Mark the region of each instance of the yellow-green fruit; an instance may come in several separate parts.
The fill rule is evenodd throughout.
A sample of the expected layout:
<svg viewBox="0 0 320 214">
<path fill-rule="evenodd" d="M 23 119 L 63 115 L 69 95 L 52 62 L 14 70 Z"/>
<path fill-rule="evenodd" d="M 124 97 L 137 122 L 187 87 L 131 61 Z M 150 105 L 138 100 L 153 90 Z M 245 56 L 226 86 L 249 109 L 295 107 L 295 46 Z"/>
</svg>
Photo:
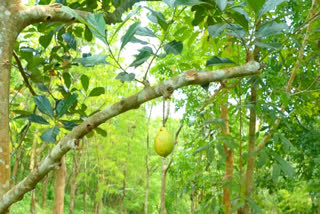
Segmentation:
<svg viewBox="0 0 320 214">
<path fill-rule="evenodd" d="M 163 157 L 165 157 L 171 153 L 173 149 L 174 143 L 174 141 L 171 135 L 165 127 L 161 127 L 159 131 L 155 137 L 154 142 L 154 147 L 157 154 Z"/>
</svg>

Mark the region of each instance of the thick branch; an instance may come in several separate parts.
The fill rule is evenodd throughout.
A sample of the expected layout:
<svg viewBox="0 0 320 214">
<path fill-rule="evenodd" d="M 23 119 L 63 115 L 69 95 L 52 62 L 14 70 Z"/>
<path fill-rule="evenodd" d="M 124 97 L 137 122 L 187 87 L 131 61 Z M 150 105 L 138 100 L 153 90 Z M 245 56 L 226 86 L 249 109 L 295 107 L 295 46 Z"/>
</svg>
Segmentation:
<svg viewBox="0 0 320 214">
<path fill-rule="evenodd" d="M 23 28 L 31 24 L 43 22 L 64 22 L 62 23 L 75 22 L 77 18 L 71 15 L 65 12 L 61 9 L 63 5 L 58 3 L 48 5 L 44 5 L 28 6 L 20 5 L 19 14 L 19 18 L 21 22 Z M 121 19 L 123 13 L 132 8 L 135 3 L 143 1 L 161 1 L 159 0 L 125 0 L 111 13 L 104 13 L 105 23 L 110 24 L 123 21 Z M 85 19 L 91 12 L 79 10 L 74 10 L 79 16 Z"/>
<path fill-rule="evenodd" d="M 31 24 L 43 22 L 64 22 L 62 23 L 71 22 L 75 22 L 77 18 L 72 16 L 72 15 L 65 12 L 61 9 L 62 5 L 63 4 L 52 4 L 51 5 L 47 5 L 25 6 L 20 6 L 22 7 L 19 11 L 18 15 L 21 22 L 22 28 L 23 28 Z M 84 11 L 78 10 L 74 10 L 78 15 L 85 19 L 91 13 Z"/>
<path fill-rule="evenodd" d="M 122 100 L 91 116 L 81 124 L 76 127 L 59 142 L 42 162 L 37 169 L 32 172 L 23 180 L 12 189 L 4 195 L 0 202 L 0 213 L 2 213 L 12 204 L 22 199 L 25 193 L 35 188 L 36 184 L 51 170 L 58 166 L 63 155 L 72 149 L 77 148 L 78 140 L 91 131 L 97 126 L 118 115 L 129 110 L 139 108 L 140 105 L 146 102 L 161 96 L 169 91 L 173 91 L 179 88 L 189 85 L 201 85 L 216 81 L 237 77 L 252 75 L 259 73 L 260 64 L 254 61 L 237 67 L 227 68 L 209 72 L 197 72 L 194 70 L 190 70 L 177 76 L 172 78 L 152 87 L 146 87 L 138 93 Z"/>
</svg>

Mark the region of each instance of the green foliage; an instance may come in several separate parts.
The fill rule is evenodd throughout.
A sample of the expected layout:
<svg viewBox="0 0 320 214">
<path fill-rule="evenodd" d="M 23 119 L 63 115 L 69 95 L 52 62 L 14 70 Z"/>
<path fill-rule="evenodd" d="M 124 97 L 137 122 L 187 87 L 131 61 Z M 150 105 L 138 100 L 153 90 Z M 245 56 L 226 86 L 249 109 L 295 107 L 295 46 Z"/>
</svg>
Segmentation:
<svg viewBox="0 0 320 214">
<path fill-rule="evenodd" d="M 73 24 L 49 23 L 36 24 L 26 29 L 20 36 L 15 48 L 32 86 L 37 92 L 33 103 L 28 101 L 33 98 L 24 86 L 23 80 L 15 67 L 12 72 L 10 94 L 10 122 L 13 159 L 17 156 L 17 148 L 22 147 L 24 156 L 20 163 L 22 172 L 14 180 L 19 182 L 28 173 L 32 149 L 32 141 L 40 137 L 43 142 L 55 142 L 93 114 L 124 98 L 133 95 L 148 85 L 143 78 L 146 73 L 151 85 L 191 69 L 201 72 L 209 66 L 219 69 L 236 64 L 241 65 L 247 61 L 247 53 L 258 47 L 258 57 L 263 66 L 260 76 L 223 81 L 223 88 L 211 101 L 207 103 L 217 91 L 220 83 L 186 87 L 171 96 L 172 106 L 183 111 L 185 125 L 180 135 L 167 176 L 166 202 L 168 213 L 189 213 L 193 199 L 195 213 L 223 213 L 225 209 L 223 202 L 223 188 L 230 187 L 233 212 L 244 206 L 244 177 L 248 155 L 247 148 L 249 124 L 249 109 L 257 110 L 256 144 L 262 142 L 265 136 L 272 133 L 264 148 L 256 153 L 254 181 L 254 192 L 248 200 L 253 213 L 311 213 L 316 211 L 318 196 L 318 178 L 319 148 L 317 144 L 319 137 L 318 97 L 320 92 L 317 83 L 319 62 L 317 41 L 319 37 L 319 19 L 312 22 L 309 40 L 290 92 L 285 91 L 289 79 L 305 34 L 305 26 L 310 2 L 268 0 L 264 1 L 249 0 L 245 2 L 220 0 L 169 0 L 130 7 L 131 11 L 125 12 L 122 21 L 113 25 L 106 25 L 107 18 L 123 1 L 91 1 L 65 1 L 62 10 L 76 18 L 78 22 Z M 162 109 L 158 107 L 152 115 L 149 128 L 147 125 L 149 106 L 142 106 L 138 109 L 125 113 L 92 130 L 80 144 L 81 155 L 75 213 L 84 213 L 83 194 L 87 194 L 87 213 L 93 213 L 99 201 L 103 202 L 103 213 L 120 213 L 120 200 L 126 213 L 143 213 L 146 181 L 145 159 L 148 154 L 150 172 L 149 199 L 149 213 L 159 213 L 161 179 L 161 160 L 150 145 L 149 154 L 146 145 L 148 131 L 151 144 L 161 122 Z M 225 147 L 234 152 L 234 165 L 232 181 L 226 181 L 225 174 L 227 153 Z M 11 209 L 11 213 L 20 213 L 30 209 L 30 196 L 28 195 Z M 42 210 L 38 205 L 39 213 L 52 212 L 53 178 L 50 178 L 48 189 L 48 205 Z M 172 110 L 167 124 L 172 135 L 180 123 Z M 47 155 L 53 145 L 38 142 L 37 151 L 45 145 L 38 159 Z M 250 84 L 257 87 L 258 99 L 256 105 L 250 102 Z M 90 10 L 94 11 L 84 20 L 70 8 Z M 228 105 L 228 120 L 221 119 L 221 107 L 224 103 Z M 74 163 L 70 155 L 66 155 L 68 178 Z M 70 202 L 70 186 L 66 186 L 65 212 Z M 27 129 L 25 118 L 32 123 L 25 139 L 19 142 Z M 222 136 L 222 131 L 226 126 L 226 120 L 229 124 L 230 134 Z M 38 186 L 36 190 L 38 196 L 42 186 Z M 154 100 L 154 105 L 161 106 L 158 100 Z M 40 1 L 39 4 L 46 4 L 50 1 Z M 279 119 L 279 126 L 273 128 Z"/>
</svg>

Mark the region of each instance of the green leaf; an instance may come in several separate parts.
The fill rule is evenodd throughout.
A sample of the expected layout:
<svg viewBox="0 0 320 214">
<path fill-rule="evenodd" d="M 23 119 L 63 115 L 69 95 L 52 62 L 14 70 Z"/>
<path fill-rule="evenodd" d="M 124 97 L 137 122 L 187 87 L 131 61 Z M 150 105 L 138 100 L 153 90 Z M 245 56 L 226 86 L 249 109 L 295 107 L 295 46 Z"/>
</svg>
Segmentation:
<svg viewBox="0 0 320 214">
<path fill-rule="evenodd" d="M 228 35 L 235 36 L 233 37 L 240 38 L 244 38 L 246 32 L 244 31 L 242 27 L 236 24 L 229 24 L 225 27 L 228 29 L 226 33 Z"/>
<path fill-rule="evenodd" d="M 37 83 L 36 85 L 39 90 L 45 92 L 49 91 L 48 90 L 48 86 L 43 83 Z"/>
<path fill-rule="evenodd" d="M 62 127 L 67 130 L 72 131 L 72 129 L 78 125 L 79 124 L 74 123 L 73 121 L 59 120 L 64 126 Z"/>
<path fill-rule="evenodd" d="M 40 112 L 41 112 L 48 115 L 48 116 L 52 117 L 53 115 L 53 110 L 49 101 L 46 97 L 42 96 L 34 96 L 34 99 L 37 106 Z"/>
<path fill-rule="evenodd" d="M 250 8 L 254 11 L 257 16 L 259 12 L 259 11 L 263 5 L 265 1 L 266 0 L 247 0 L 247 3 L 249 7 Z"/>
<path fill-rule="evenodd" d="M 133 81 L 135 78 L 135 74 L 133 73 L 132 73 L 123 72 L 119 73 L 115 79 L 118 79 L 122 82 L 129 81 Z"/>
<path fill-rule="evenodd" d="M 232 8 L 233 11 L 238 13 L 244 16 L 247 21 L 249 22 L 250 20 L 250 18 L 248 14 L 244 9 L 239 7 L 234 7 L 236 8 Z"/>
<path fill-rule="evenodd" d="M 234 62 L 227 58 L 217 57 L 219 56 L 214 56 L 208 60 L 206 64 L 206 66 L 218 65 L 219 64 L 234 64 Z"/>
<path fill-rule="evenodd" d="M 148 42 L 144 41 L 141 40 L 135 37 L 134 37 L 129 41 L 132 43 L 141 43 L 139 44 L 145 45 L 150 44 Z"/>
<path fill-rule="evenodd" d="M 44 48 L 45 49 L 48 47 L 52 39 L 54 34 L 53 31 L 51 31 L 45 35 L 41 36 L 40 35 L 39 42 Z"/>
<path fill-rule="evenodd" d="M 28 119 L 30 122 L 33 122 L 41 124 L 45 124 L 46 125 L 50 123 L 42 117 L 38 115 L 33 114 L 29 116 Z"/>
<path fill-rule="evenodd" d="M 182 5 L 187 6 L 191 6 L 203 4 L 207 3 L 199 0 L 175 0 L 174 5 L 177 6 Z"/>
<path fill-rule="evenodd" d="M 67 88 L 69 88 L 71 84 L 71 76 L 69 72 L 64 72 L 63 75 L 64 82 Z"/>
<path fill-rule="evenodd" d="M 273 165 L 272 178 L 272 179 L 275 183 L 280 175 L 280 166 L 278 164 L 274 163 Z"/>
<path fill-rule="evenodd" d="M 125 35 L 123 36 L 122 43 L 120 49 L 121 50 L 123 49 L 128 42 L 130 42 L 130 41 L 133 37 L 137 30 L 140 25 L 140 22 L 135 22 L 137 23 L 132 24 L 129 28 Z"/>
<path fill-rule="evenodd" d="M 114 37 L 120 30 L 127 21 L 131 19 L 131 17 L 135 15 L 141 8 L 141 6 L 138 6 L 135 10 L 129 13 L 126 17 L 119 25 L 113 34 L 112 38 L 109 40 L 112 41 Z"/>
<path fill-rule="evenodd" d="M 102 64 L 107 64 L 109 63 L 105 61 L 106 57 L 106 55 L 94 55 L 90 56 L 81 58 L 74 59 L 75 62 L 79 62 L 81 64 L 85 67 L 91 67 L 95 65 Z"/>
<path fill-rule="evenodd" d="M 287 151 L 291 149 L 295 151 L 297 151 L 297 150 L 291 143 L 284 135 L 280 134 L 279 137 L 285 149 L 286 151 L 287 149 Z"/>
<path fill-rule="evenodd" d="M 162 13 L 161 13 L 157 11 L 155 11 L 147 7 L 144 8 L 149 9 L 147 10 L 151 11 L 151 15 L 148 16 L 148 19 L 154 23 L 159 24 L 162 29 L 165 30 L 168 28 L 168 24 L 165 19 Z"/>
<path fill-rule="evenodd" d="M 208 92 L 210 84 L 211 83 L 209 83 L 201 85 L 202 88 L 207 92 Z"/>
<path fill-rule="evenodd" d="M 95 131 L 100 135 L 104 137 L 108 136 L 107 135 L 107 132 L 104 130 L 98 127 L 94 129 L 96 130 Z"/>
<path fill-rule="evenodd" d="M 175 0 L 164 0 L 164 4 L 165 2 L 169 7 L 174 8 L 175 6 Z"/>
<path fill-rule="evenodd" d="M 272 49 L 276 50 L 280 50 L 282 47 L 281 43 L 273 42 L 275 43 L 267 43 L 256 41 L 255 44 L 256 45 L 262 48 Z"/>
<path fill-rule="evenodd" d="M 290 164 L 279 155 L 278 154 L 274 154 L 275 158 L 280 165 L 281 169 L 288 177 L 292 178 L 294 174 L 294 168 L 290 165 L 292 164 Z"/>
<path fill-rule="evenodd" d="M 56 112 L 57 110 L 57 118 L 59 118 L 65 114 L 72 105 L 76 102 L 78 96 L 75 92 L 74 94 L 72 94 L 69 98 L 65 100 L 61 100 L 59 103 L 61 107 L 57 107 Z"/>
<path fill-rule="evenodd" d="M 76 50 L 77 45 L 76 42 L 76 41 L 72 35 L 73 34 L 68 33 L 64 33 L 63 35 L 62 33 L 62 37 L 64 41 L 68 44 L 68 46 L 75 50 Z"/>
<path fill-rule="evenodd" d="M 288 0 L 267 0 L 262 7 L 259 12 L 259 17 L 266 13 L 267 12 L 271 10 L 273 10 L 280 4 Z"/>
<path fill-rule="evenodd" d="M 59 133 L 60 133 L 60 129 L 58 127 L 54 126 L 54 127 L 47 130 L 40 136 L 42 137 L 40 137 L 42 141 L 49 142 L 53 143 L 56 142 L 56 138 Z"/>
<path fill-rule="evenodd" d="M 138 27 L 137 32 L 136 30 L 136 35 L 142 36 L 155 37 L 156 37 L 156 36 L 153 31 L 146 27 Z"/>
<path fill-rule="evenodd" d="M 253 201 L 251 200 L 249 200 L 248 203 L 250 207 L 251 207 L 255 214 L 263 214 L 262 210 L 261 210 L 257 204 Z"/>
<path fill-rule="evenodd" d="M 230 13 L 230 15 L 235 21 L 236 22 L 239 24 L 247 31 L 248 29 L 249 20 L 250 20 L 248 15 L 246 11 L 241 8 L 234 8 L 232 9 L 232 13 Z"/>
<path fill-rule="evenodd" d="M 226 9 L 227 4 L 227 0 L 216 0 L 216 2 L 221 11 L 224 11 L 225 7 Z"/>
<path fill-rule="evenodd" d="M 143 48 L 138 50 L 139 52 L 139 54 L 134 56 L 137 58 L 131 63 L 130 67 L 136 67 L 144 63 L 152 54 L 152 49 L 149 47 L 143 47 Z"/>
<path fill-rule="evenodd" d="M 89 84 L 89 77 L 88 76 L 83 74 L 80 79 L 81 81 L 82 86 L 85 91 L 87 91 Z"/>
<path fill-rule="evenodd" d="M 85 28 L 84 34 L 84 38 L 87 39 L 85 40 L 89 42 L 92 41 L 93 37 L 93 35 L 89 28 L 88 27 L 87 25 Z"/>
<path fill-rule="evenodd" d="M 101 96 L 100 95 L 105 93 L 105 89 L 102 87 L 97 87 L 93 89 L 92 89 L 91 93 L 90 91 L 89 97 L 97 96 Z"/>
<path fill-rule="evenodd" d="M 213 37 L 213 38 L 218 36 L 221 35 L 222 32 L 227 28 L 227 24 L 214 24 L 216 25 L 212 25 L 208 27 L 208 31 L 210 36 Z"/>
<path fill-rule="evenodd" d="M 181 54 L 181 53 L 183 49 L 183 43 L 179 41 L 174 40 L 164 45 L 164 49 L 167 54 L 173 53 L 175 55 Z"/>
<path fill-rule="evenodd" d="M 208 150 L 210 146 L 209 145 L 206 145 L 202 146 L 196 150 L 195 149 L 194 154 L 198 153 L 204 150 Z"/>
<path fill-rule="evenodd" d="M 282 33 L 282 31 L 284 31 L 288 30 L 288 27 L 286 23 L 282 23 L 272 22 L 270 23 L 268 23 L 260 27 L 257 32 L 256 36 L 260 38 L 263 37 L 265 37 L 273 35 L 277 35 Z"/>
<path fill-rule="evenodd" d="M 87 17 L 87 21 L 89 24 L 89 28 L 94 35 L 99 39 L 105 43 L 106 43 L 106 33 L 105 28 L 106 24 L 104 19 L 103 14 L 97 14 L 89 13 L 91 14 Z"/>
</svg>

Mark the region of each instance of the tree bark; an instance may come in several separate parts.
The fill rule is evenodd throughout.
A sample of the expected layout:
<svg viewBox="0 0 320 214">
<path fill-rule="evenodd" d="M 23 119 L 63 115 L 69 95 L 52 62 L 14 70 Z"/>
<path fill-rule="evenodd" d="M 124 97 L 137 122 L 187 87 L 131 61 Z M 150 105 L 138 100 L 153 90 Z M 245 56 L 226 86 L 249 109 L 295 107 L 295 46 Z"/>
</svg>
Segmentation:
<svg viewBox="0 0 320 214">
<path fill-rule="evenodd" d="M 245 182 L 245 191 L 246 201 L 244 209 L 244 213 L 249 213 L 249 208 L 248 201 L 247 199 L 251 197 L 251 194 L 253 190 L 253 177 L 255 165 L 255 144 L 256 138 L 255 134 L 256 130 L 256 111 L 255 106 L 256 108 L 257 94 L 257 89 L 254 85 L 251 88 L 251 98 L 250 102 L 254 107 L 250 109 L 249 131 L 249 133 L 248 152 L 247 169 L 246 167 Z"/>
<path fill-rule="evenodd" d="M 17 149 L 16 156 L 14 167 L 12 172 L 12 176 L 14 180 L 11 183 L 11 187 L 13 187 L 17 182 L 19 177 L 19 173 L 18 173 L 20 165 L 20 163 L 22 155 L 22 148 L 21 146 Z"/>
<path fill-rule="evenodd" d="M 66 172 L 65 157 L 64 155 L 61 159 L 61 163 L 60 168 L 56 170 L 55 175 L 55 184 L 54 203 L 54 214 L 63 214 L 64 206 L 64 200 L 65 188 L 66 176 Z"/>
<path fill-rule="evenodd" d="M 43 179 L 42 190 L 42 200 L 41 207 L 44 208 L 45 208 L 46 204 L 47 196 L 47 188 L 49 180 L 50 173 Z"/>
<path fill-rule="evenodd" d="M 9 189 L 10 187 L 10 148 L 9 125 L 9 93 L 10 79 L 11 61 L 14 44 L 19 31 L 20 31 L 19 26 L 17 23 L 17 19 L 14 15 L 14 11 L 15 9 L 12 4 L 16 2 L 11 2 L 7 0 L 0 3 L 0 12 L 1 16 L 0 21 L 0 74 L 0 200 Z M 4 212 L 4 210 L 0 210 L 0 213 Z"/>
<path fill-rule="evenodd" d="M 37 145 L 37 134 L 38 130 L 36 130 L 34 135 L 35 135 L 34 139 L 33 140 L 32 150 L 30 160 L 30 166 L 29 168 L 31 173 L 34 170 L 37 164 L 37 157 L 36 153 Z M 34 188 L 31 192 L 31 198 L 30 213 L 35 214 L 37 213 L 36 204 L 36 197 L 35 190 Z"/>
<path fill-rule="evenodd" d="M 165 163 L 165 157 L 163 157 L 162 160 L 161 181 L 161 207 L 160 205 L 161 209 L 161 214 L 167 214 L 167 212 L 165 202 L 165 197 L 166 181 L 167 169 L 167 165 Z"/>
<path fill-rule="evenodd" d="M 192 187 L 191 198 L 190 213 L 193 214 L 194 214 L 195 210 L 195 206 L 196 194 L 195 195 L 196 191 L 195 185 L 193 182 Z"/>
<path fill-rule="evenodd" d="M 69 213 L 72 214 L 74 213 L 75 202 L 76 198 L 76 191 L 78 183 L 77 181 L 77 177 L 79 173 L 80 169 L 80 162 L 81 152 L 75 151 L 73 157 L 73 171 L 71 176 L 70 187 L 70 204 Z"/>
<path fill-rule="evenodd" d="M 148 204 L 149 190 L 150 176 L 149 159 L 150 141 L 150 135 L 149 130 L 150 126 L 150 122 L 153 106 L 151 106 L 151 107 L 147 123 L 147 144 L 146 159 L 146 182 L 145 195 L 144 210 L 145 214 L 148 214 Z"/>
<path fill-rule="evenodd" d="M 225 144 L 224 143 L 224 148 L 226 155 L 226 164 L 224 180 L 225 180 L 225 185 L 226 185 L 223 189 L 223 203 L 225 206 L 225 214 L 229 214 L 232 209 L 231 202 L 231 193 L 230 184 L 232 183 L 233 169 L 233 161 L 234 163 L 233 151 Z M 229 127 L 228 108 L 227 104 L 228 100 L 228 95 L 224 95 L 225 97 L 224 102 L 225 103 L 221 105 L 221 117 L 224 121 L 224 126 L 222 130 L 222 134 L 227 136 L 230 132 Z"/>
</svg>

